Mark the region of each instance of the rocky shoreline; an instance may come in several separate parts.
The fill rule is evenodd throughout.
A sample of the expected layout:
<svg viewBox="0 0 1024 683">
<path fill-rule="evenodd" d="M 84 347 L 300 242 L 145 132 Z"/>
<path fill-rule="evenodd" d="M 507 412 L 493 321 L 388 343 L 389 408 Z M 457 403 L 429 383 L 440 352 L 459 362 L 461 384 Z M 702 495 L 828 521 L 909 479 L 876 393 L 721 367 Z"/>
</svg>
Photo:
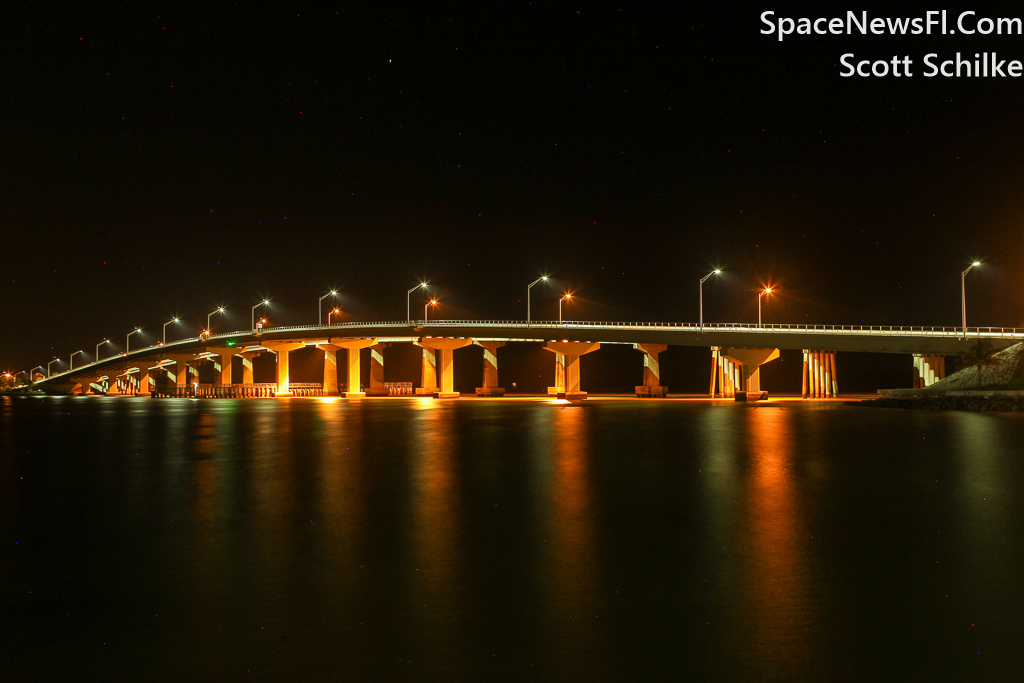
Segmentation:
<svg viewBox="0 0 1024 683">
<path fill-rule="evenodd" d="M 1024 396 L 917 396 L 909 397 L 891 398 L 887 397 L 857 401 L 846 401 L 845 405 L 866 407 L 945 411 L 986 412 L 1024 412 Z"/>
</svg>

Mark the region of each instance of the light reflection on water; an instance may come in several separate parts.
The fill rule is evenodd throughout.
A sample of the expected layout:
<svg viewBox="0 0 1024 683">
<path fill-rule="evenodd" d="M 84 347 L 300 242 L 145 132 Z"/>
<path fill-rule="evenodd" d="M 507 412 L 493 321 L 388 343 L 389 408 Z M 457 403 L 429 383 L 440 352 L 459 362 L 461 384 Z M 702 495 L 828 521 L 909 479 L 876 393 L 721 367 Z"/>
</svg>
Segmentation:
<svg viewBox="0 0 1024 683">
<path fill-rule="evenodd" d="M 781 407 L 689 402 L 456 402 L 419 398 L 404 400 L 195 401 L 108 399 L 11 400 L 0 405 L 0 509 L 6 522 L 0 542 L 0 599 L 17 630 L 11 644 L 22 653 L 13 678 L 66 678 L 116 670 L 131 677 L 278 680 L 283 676 L 386 681 L 405 676 L 458 680 L 626 680 L 661 677 L 730 680 L 872 680 L 890 673 L 941 680 L 1009 680 L 1022 672 L 1024 517 L 1020 416 L 927 414 L 790 403 Z M 96 642 L 118 643 L 117 650 L 97 649 Z"/>
</svg>

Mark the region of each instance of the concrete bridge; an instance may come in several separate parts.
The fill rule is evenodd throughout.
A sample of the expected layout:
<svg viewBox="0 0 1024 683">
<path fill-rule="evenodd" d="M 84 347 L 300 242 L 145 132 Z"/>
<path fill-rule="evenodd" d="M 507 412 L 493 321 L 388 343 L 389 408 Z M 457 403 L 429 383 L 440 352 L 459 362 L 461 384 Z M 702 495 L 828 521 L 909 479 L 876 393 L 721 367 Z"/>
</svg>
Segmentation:
<svg viewBox="0 0 1024 683">
<path fill-rule="evenodd" d="M 579 358 L 609 344 L 630 344 L 643 355 L 643 385 L 634 387 L 638 396 L 664 397 L 668 390 L 660 381 L 659 354 L 670 345 L 707 347 L 710 353 L 709 395 L 731 397 L 738 392 L 760 393 L 759 366 L 778 358 L 780 349 L 803 350 L 803 395 L 806 399 L 838 396 L 836 351 L 908 354 L 912 358 L 916 387 L 927 386 L 945 376 L 945 356 L 963 354 L 982 339 L 996 351 L 1024 340 L 1024 330 L 1000 328 L 959 328 L 720 324 L 604 322 L 543 322 L 440 320 L 427 322 L 362 322 L 249 330 L 180 340 L 106 358 L 50 377 L 38 376 L 38 387 L 52 393 L 93 393 L 147 395 L 158 389 L 160 395 L 210 397 L 337 395 L 351 398 L 395 393 L 383 383 L 384 350 L 394 343 L 410 343 L 422 347 L 421 386 L 414 392 L 441 398 L 458 398 L 452 387 L 455 350 L 474 344 L 484 349 L 481 387 L 475 391 L 480 396 L 502 396 L 498 370 L 498 350 L 509 342 L 538 343 L 553 354 L 553 382 L 548 393 L 571 399 L 584 397 Z M 306 346 L 324 350 L 324 379 L 321 385 L 297 385 L 289 381 L 289 352 Z M 276 383 L 254 384 L 251 360 L 262 353 L 276 353 Z M 218 380 L 212 385 L 198 385 L 196 364 L 213 363 Z M 364 386 L 359 359 L 364 348 L 371 357 L 369 383 Z M 232 383 L 232 363 L 235 356 L 241 357 L 243 384 Z"/>
</svg>

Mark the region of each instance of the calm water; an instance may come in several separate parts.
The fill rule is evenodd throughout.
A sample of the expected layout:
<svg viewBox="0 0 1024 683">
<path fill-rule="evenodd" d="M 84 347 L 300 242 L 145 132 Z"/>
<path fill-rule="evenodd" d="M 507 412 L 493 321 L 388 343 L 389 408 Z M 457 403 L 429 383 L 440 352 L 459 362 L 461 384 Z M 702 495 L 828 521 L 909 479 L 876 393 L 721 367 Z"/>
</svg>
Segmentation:
<svg viewBox="0 0 1024 683">
<path fill-rule="evenodd" d="M 4 627 L 0 679 L 13 680 L 440 680 L 460 681 L 661 680 L 1022 680 L 1024 670 L 1024 417 L 880 410 L 795 402 L 756 406 L 688 401 L 591 401 L 583 406 L 527 401 L 376 400 L 353 403 L 313 400 L 0 399 L 0 598 Z"/>
</svg>

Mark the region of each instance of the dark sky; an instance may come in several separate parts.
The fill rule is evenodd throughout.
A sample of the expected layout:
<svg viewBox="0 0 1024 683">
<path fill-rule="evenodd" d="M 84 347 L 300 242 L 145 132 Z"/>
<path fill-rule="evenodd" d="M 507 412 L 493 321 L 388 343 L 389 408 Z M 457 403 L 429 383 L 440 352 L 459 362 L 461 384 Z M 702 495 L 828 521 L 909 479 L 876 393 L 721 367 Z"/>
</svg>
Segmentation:
<svg viewBox="0 0 1024 683">
<path fill-rule="evenodd" d="M 971 325 L 1022 326 L 1023 79 L 840 78 L 840 54 L 872 59 L 997 51 L 1001 58 L 1024 59 L 1022 37 L 791 36 L 782 42 L 761 34 L 760 8 L 740 9 L 737 3 L 435 3 L 345 2 L 137 3 L 121 6 L 12 0 L 5 8 L 0 76 L 0 232 L 3 246 L 0 367 L 17 370 L 94 345 L 108 335 L 120 346 L 136 324 L 153 336 L 173 314 L 185 317 L 180 333 L 191 337 L 218 304 L 230 309 L 222 328 L 246 328 L 251 304 L 269 295 L 273 324 L 314 322 L 317 297 L 338 286 L 346 319 L 403 319 L 406 289 L 427 277 L 441 300 L 440 318 L 525 318 L 525 286 L 542 273 L 555 277 L 554 287 L 533 289 L 535 317 L 557 317 L 557 295 L 569 288 L 580 298 L 565 314 L 578 319 L 696 321 L 698 279 L 716 266 L 727 273 L 704 287 L 706 321 L 756 321 L 756 290 L 773 283 L 778 295 L 764 304 L 766 323 L 957 325 L 961 269 L 978 257 L 986 264 L 967 277 Z M 990 16 L 1014 16 L 1020 5 L 969 7 Z M 816 3 L 808 16 L 845 16 L 847 6 L 826 10 Z M 926 10 L 903 7 L 879 15 L 920 16 Z M 807 11 L 776 9 L 778 15 L 805 16 Z"/>
</svg>

